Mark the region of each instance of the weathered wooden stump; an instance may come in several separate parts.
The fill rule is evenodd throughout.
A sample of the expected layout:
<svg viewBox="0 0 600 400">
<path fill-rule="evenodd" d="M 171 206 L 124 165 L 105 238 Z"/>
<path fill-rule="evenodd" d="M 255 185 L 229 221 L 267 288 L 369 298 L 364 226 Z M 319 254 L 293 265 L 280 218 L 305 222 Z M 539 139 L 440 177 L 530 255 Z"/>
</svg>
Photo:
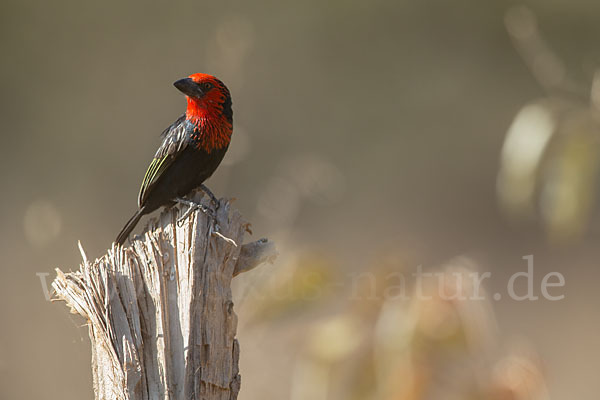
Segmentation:
<svg viewBox="0 0 600 400">
<path fill-rule="evenodd" d="M 131 246 L 113 246 L 107 254 L 91 263 L 79 245 L 84 261 L 77 272 L 64 273 L 57 268 L 57 276 L 52 285 L 57 299 L 65 301 L 73 313 L 81 314 L 88 321 L 92 350 L 92 369 L 96 399 L 236 399 L 240 388 L 240 377 L 238 368 L 239 346 L 236 337 L 237 316 L 234 312 L 230 285 L 233 277 L 266 261 L 272 261 L 277 254 L 274 245 L 265 239 L 242 245 L 248 225 L 237 211 L 231 209 L 228 201 L 221 199 L 217 210 L 199 193 L 194 195 L 194 201 L 201 201 L 214 211 L 215 218 L 197 210 L 178 223 L 185 210 L 178 206 L 163 211 L 158 218 L 151 221 L 140 236 L 133 239 Z"/>
</svg>

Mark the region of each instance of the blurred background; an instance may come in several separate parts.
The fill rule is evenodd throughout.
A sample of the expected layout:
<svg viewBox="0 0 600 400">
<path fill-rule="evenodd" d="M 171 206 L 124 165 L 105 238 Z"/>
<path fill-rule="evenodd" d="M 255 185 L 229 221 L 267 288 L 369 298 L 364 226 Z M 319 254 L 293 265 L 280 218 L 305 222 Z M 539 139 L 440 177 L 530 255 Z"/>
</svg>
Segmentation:
<svg viewBox="0 0 600 400">
<path fill-rule="evenodd" d="M 600 68 L 600 3 L 588 0 L 481 1 L 477 0 L 244 2 L 157 2 L 4 0 L 0 3 L 2 168 L 0 303 L 0 398 L 92 399 L 90 348 L 85 321 L 45 299 L 40 278 L 54 279 L 54 268 L 75 269 L 79 265 L 78 239 L 91 257 L 100 257 L 135 209 L 139 183 L 159 142 L 159 133 L 184 111 L 185 102 L 171 82 L 200 70 L 218 76 L 230 87 L 234 101 L 235 134 L 226 160 L 207 185 L 219 196 L 236 197 L 235 205 L 253 225 L 254 240 L 265 235 L 277 242 L 281 254 L 278 261 L 236 278 L 234 289 L 241 346 L 242 399 L 595 399 L 600 389 L 597 372 L 600 368 L 598 267 L 599 247 L 598 189 L 600 84 L 593 79 Z M 443 281 L 453 291 L 456 277 L 476 271 L 493 273 L 484 283 L 486 301 L 449 300 L 436 295 L 435 283 L 424 282 L 429 301 L 415 296 L 409 279 L 405 296 L 393 296 L 394 273 L 410 274 L 419 268 L 454 278 Z M 544 275 L 557 270 L 567 284 L 550 292 L 565 296 L 563 300 L 513 301 L 505 295 L 510 276 L 527 269 L 526 255 L 535 256 L 534 286 L 537 296 Z"/>
</svg>

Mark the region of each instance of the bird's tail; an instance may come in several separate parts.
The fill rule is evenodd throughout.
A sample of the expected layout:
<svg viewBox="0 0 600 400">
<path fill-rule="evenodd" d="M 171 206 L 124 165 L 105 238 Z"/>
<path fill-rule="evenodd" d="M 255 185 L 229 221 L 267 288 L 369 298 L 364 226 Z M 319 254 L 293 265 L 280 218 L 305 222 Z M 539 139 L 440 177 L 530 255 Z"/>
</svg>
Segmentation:
<svg viewBox="0 0 600 400">
<path fill-rule="evenodd" d="M 126 241 L 128 237 L 144 214 L 144 207 L 140 208 L 129 220 L 121 231 L 118 235 L 115 241 L 117 244 L 122 245 Z"/>
</svg>

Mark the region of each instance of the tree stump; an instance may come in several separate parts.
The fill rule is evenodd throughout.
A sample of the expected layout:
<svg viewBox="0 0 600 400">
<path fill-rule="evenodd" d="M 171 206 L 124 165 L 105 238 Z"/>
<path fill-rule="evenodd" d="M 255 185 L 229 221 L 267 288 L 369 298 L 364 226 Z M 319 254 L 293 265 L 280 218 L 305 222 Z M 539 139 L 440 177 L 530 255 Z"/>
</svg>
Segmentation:
<svg viewBox="0 0 600 400">
<path fill-rule="evenodd" d="M 265 261 L 272 261 L 277 254 L 274 245 L 265 239 L 242 245 L 244 235 L 249 225 L 236 210 L 232 210 L 228 201 L 221 199 L 217 209 L 199 192 L 193 195 L 193 201 L 204 203 L 213 213 L 214 217 L 197 210 L 179 222 L 185 210 L 178 206 L 163 210 L 158 218 L 150 221 L 143 233 L 132 240 L 131 247 L 114 246 L 103 256 L 90 264 L 80 244 L 83 261 L 78 272 L 64 273 L 57 268 L 57 276 L 53 283 L 56 299 L 65 301 L 73 313 L 81 314 L 88 321 L 92 350 L 92 371 L 96 399 L 181 399 L 230 400 L 237 398 L 241 382 L 238 368 L 239 346 L 236 337 L 237 316 L 234 312 L 230 285 L 233 276 L 253 268 Z"/>
</svg>

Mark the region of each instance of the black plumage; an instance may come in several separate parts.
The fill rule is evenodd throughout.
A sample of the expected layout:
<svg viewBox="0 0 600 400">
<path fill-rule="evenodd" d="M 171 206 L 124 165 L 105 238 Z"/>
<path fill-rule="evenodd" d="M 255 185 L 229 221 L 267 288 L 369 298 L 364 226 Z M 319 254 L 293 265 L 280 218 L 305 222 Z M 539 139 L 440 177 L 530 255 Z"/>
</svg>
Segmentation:
<svg viewBox="0 0 600 400">
<path fill-rule="evenodd" d="M 151 212 L 162 206 L 172 206 L 175 199 L 183 197 L 198 187 L 211 176 L 221 162 L 227 150 L 232 132 L 232 119 L 231 98 L 226 87 L 216 78 L 203 74 L 197 74 L 176 82 L 175 86 L 188 96 L 188 110 L 162 133 L 162 141 L 143 179 L 138 198 L 139 209 L 127 223 L 117 237 L 116 243 L 123 244 L 142 216 Z"/>
</svg>

